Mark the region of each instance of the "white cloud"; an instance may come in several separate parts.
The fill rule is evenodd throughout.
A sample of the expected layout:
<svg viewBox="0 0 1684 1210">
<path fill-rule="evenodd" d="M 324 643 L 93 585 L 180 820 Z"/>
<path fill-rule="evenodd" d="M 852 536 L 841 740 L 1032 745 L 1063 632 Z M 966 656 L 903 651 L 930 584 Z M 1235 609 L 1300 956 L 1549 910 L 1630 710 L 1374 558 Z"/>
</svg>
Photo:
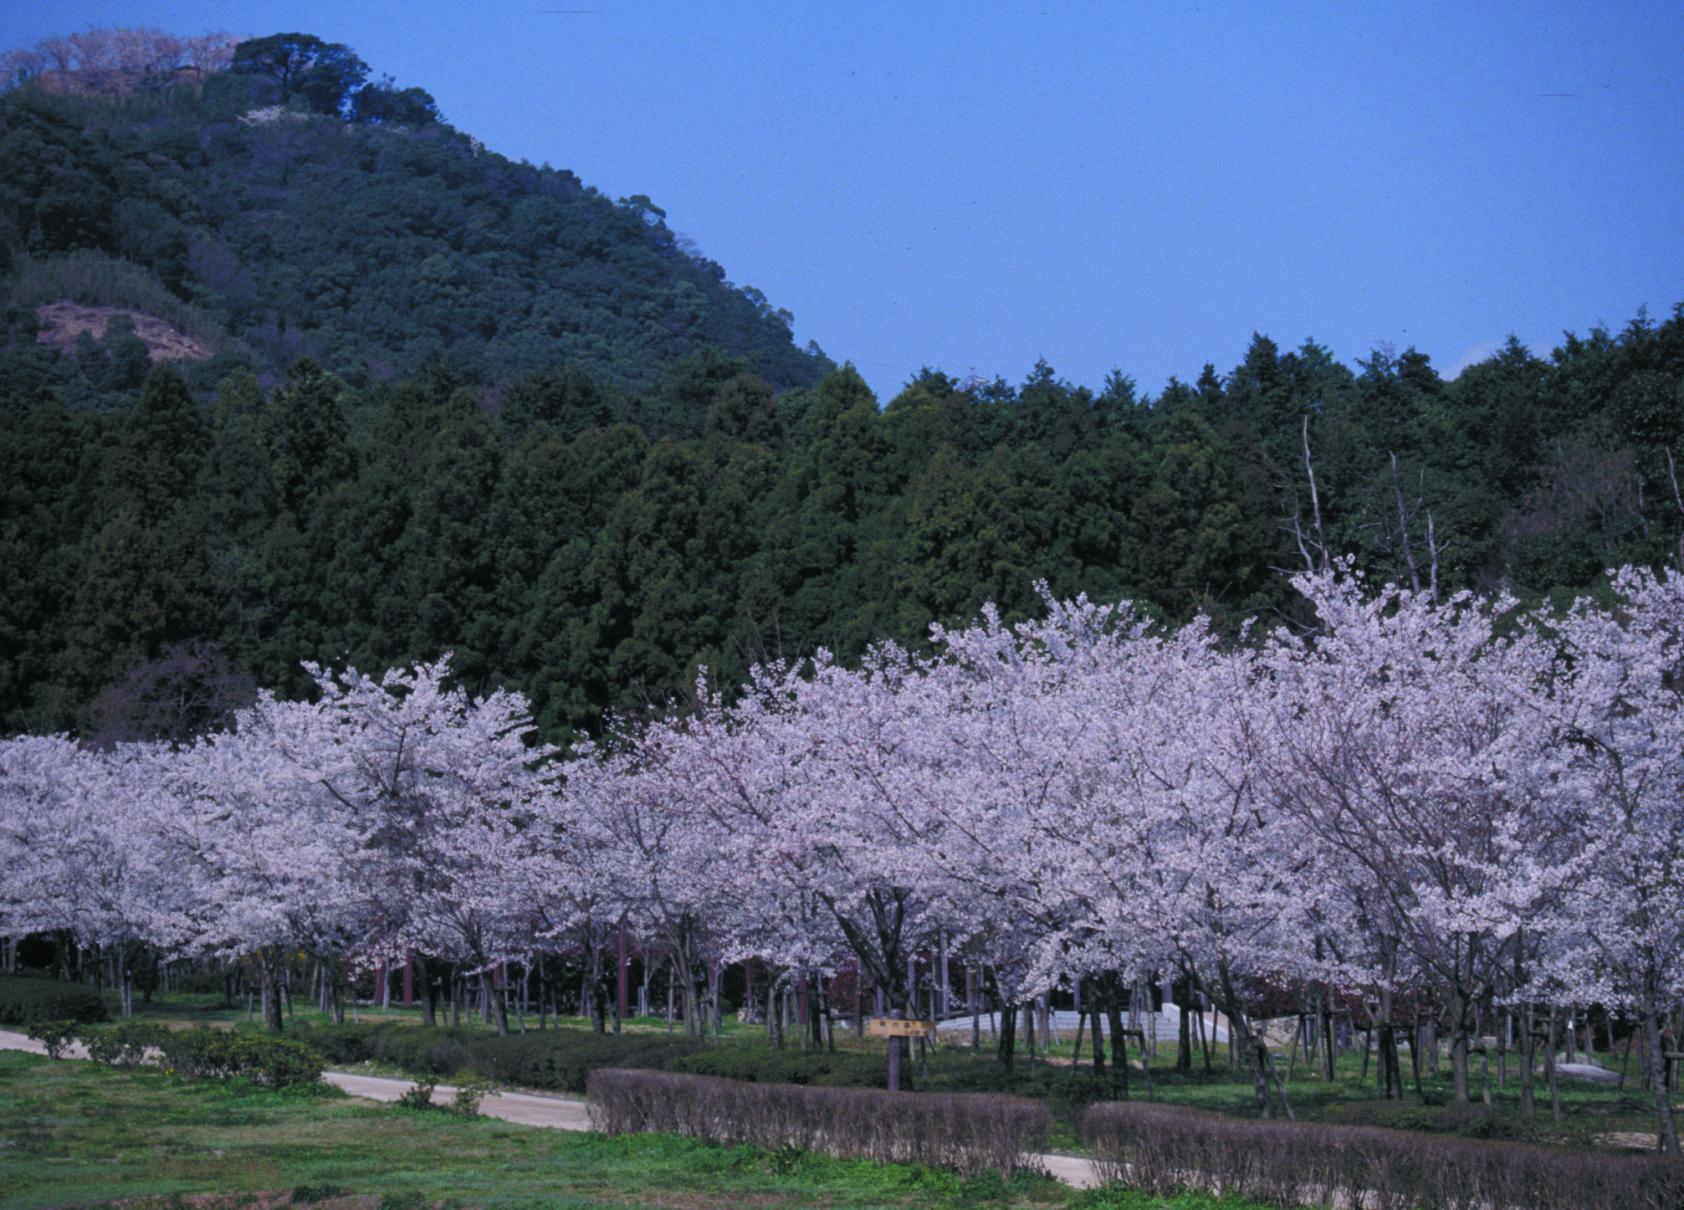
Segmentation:
<svg viewBox="0 0 1684 1210">
<path fill-rule="evenodd" d="M 1489 359 L 1503 348 L 1502 342 L 1487 340 L 1476 343 L 1464 350 L 1448 368 L 1439 370 L 1441 378 L 1447 381 L 1453 380 L 1469 367 Z"/>
</svg>

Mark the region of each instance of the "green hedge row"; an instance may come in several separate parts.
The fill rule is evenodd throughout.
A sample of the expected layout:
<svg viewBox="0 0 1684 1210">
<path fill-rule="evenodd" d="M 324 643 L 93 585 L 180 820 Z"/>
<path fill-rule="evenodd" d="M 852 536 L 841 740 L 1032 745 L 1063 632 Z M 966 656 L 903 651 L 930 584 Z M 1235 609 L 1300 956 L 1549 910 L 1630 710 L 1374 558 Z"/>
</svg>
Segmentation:
<svg viewBox="0 0 1684 1210">
<path fill-rule="evenodd" d="M 305 1026 L 292 1034 L 335 1066 L 370 1061 L 389 1063 L 417 1076 L 450 1076 L 471 1072 L 499 1084 L 578 1093 L 584 1093 L 589 1072 L 601 1067 L 667 1068 L 708 1049 L 704 1043 L 682 1037 L 647 1034 L 597 1034 L 580 1030 L 548 1030 L 504 1037 L 440 1028 L 431 1028 L 390 1023 Z"/>
<path fill-rule="evenodd" d="M 879 1054 L 808 1052 L 796 1050 L 779 1051 L 760 1046 L 750 1047 L 720 1046 L 682 1057 L 667 1066 L 670 1071 L 753 1082 L 822 1087 L 857 1088 L 882 1088 L 886 1086 L 886 1061 Z"/>
<path fill-rule="evenodd" d="M 887 1066 L 881 1053 L 776 1050 L 760 1044 L 708 1044 L 679 1035 L 635 1033 L 598 1034 L 578 1029 L 555 1029 L 505 1036 L 387 1022 L 302 1026 L 289 1035 L 309 1043 L 330 1065 L 347 1066 L 371 1060 L 393 1065 L 415 1076 L 445 1077 L 475 1073 L 502 1085 L 582 1093 L 590 1071 L 600 1068 L 659 1070 L 752 1082 L 838 1088 L 884 1088 Z M 1107 1085 L 1084 1072 L 1073 1076 L 1068 1068 L 1022 1066 L 1013 1074 L 967 1053 L 945 1048 L 933 1060 L 927 1073 L 910 1064 L 906 1077 L 921 1092 L 1004 1093 L 1083 1105 L 1109 1096 Z"/>
<path fill-rule="evenodd" d="M 35 1021 L 66 1020 L 87 1023 L 103 1021 L 107 1016 L 105 1004 L 99 992 L 83 985 L 42 978 L 18 977 L 0 977 L 0 1025 L 24 1025 Z"/>
</svg>

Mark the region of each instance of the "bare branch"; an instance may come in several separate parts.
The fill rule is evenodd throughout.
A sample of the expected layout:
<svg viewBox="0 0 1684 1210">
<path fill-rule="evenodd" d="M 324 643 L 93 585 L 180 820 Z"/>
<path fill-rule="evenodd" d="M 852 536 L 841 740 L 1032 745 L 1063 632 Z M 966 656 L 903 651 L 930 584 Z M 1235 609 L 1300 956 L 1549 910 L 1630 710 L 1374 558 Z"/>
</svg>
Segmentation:
<svg viewBox="0 0 1684 1210">
<path fill-rule="evenodd" d="M 1390 455 L 1391 475 L 1398 515 L 1403 556 L 1409 572 L 1412 591 L 1419 592 L 1421 587 L 1419 573 L 1413 553 L 1409 530 L 1409 519 L 1401 486 L 1397 456 L 1394 450 Z"/>
<path fill-rule="evenodd" d="M 1427 516 L 1427 539 L 1430 556 L 1430 594 L 1433 600 L 1437 600 L 1439 591 L 1439 549 L 1437 544 L 1432 512 L 1428 509 Z"/>
<path fill-rule="evenodd" d="M 1318 551 L 1320 558 L 1320 571 L 1324 572 L 1328 570 L 1329 560 L 1319 501 L 1319 493 L 1315 475 L 1308 436 L 1308 427 L 1309 415 L 1304 415 L 1302 425 L 1303 453 L 1312 506 L 1312 514 Z M 1307 549 L 1304 556 L 1309 559 Z M 1300 545 L 1302 550 L 1303 546 L 1301 538 Z"/>
</svg>

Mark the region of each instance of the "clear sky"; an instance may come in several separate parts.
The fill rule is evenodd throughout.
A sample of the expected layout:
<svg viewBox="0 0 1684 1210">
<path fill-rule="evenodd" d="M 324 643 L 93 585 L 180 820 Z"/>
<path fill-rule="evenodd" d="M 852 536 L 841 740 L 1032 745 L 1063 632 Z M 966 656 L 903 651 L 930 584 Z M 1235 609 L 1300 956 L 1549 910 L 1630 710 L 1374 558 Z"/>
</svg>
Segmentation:
<svg viewBox="0 0 1684 1210">
<path fill-rule="evenodd" d="M 1684 299 L 1684 4 L 1678 3 L 1029 3 L 659 3 L 636 0 L 221 2 L 217 0 L 0 0 L 0 37 L 13 44 L 91 24 L 153 24 L 179 33 L 304 31 L 349 44 L 379 73 L 430 89 L 450 121 L 507 155 L 566 168 L 613 197 L 644 192 L 668 212 L 668 225 L 796 316 L 796 335 L 855 363 L 885 398 L 923 365 L 1018 380 L 1043 356 L 1067 379 L 1096 385 L 1115 367 L 1155 392 L 1170 374 L 1193 377 L 1206 359 L 1231 369 L 1255 329 L 1291 346 L 1313 336 L 1349 363 L 1383 342 L 1424 349 L 1446 373 L 1512 334 L 1545 353 L 1566 329 L 1624 325 L 1644 303 L 1660 315 Z"/>
</svg>

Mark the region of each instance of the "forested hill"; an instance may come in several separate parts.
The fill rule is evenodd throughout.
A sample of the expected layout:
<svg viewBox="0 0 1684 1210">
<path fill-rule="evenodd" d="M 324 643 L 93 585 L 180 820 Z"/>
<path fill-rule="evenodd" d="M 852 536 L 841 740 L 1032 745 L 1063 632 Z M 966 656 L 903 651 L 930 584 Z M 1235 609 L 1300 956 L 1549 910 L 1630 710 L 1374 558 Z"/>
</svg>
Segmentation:
<svg viewBox="0 0 1684 1210">
<path fill-rule="evenodd" d="M 847 367 L 823 375 L 754 297 L 729 289 L 680 250 L 648 207 L 608 203 L 561 174 L 507 163 L 440 125 L 374 121 L 398 105 L 431 106 L 408 89 L 359 103 L 319 81 L 281 103 L 260 73 L 213 69 L 203 80 L 89 96 L 28 84 L 0 97 L 0 224 L 14 295 L 0 391 L 0 731 L 69 729 L 104 737 L 182 734 L 212 722 L 259 684 L 301 693 L 303 659 L 373 669 L 451 651 L 468 686 L 522 688 L 555 738 L 679 695 L 702 662 L 727 686 L 754 660 L 828 647 L 847 661 L 880 637 L 920 644 L 932 620 L 961 620 L 992 599 L 1009 618 L 1037 611 L 1036 580 L 1058 593 L 1134 598 L 1175 619 L 1206 609 L 1220 626 L 1293 614 L 1290 570 L 1347 551 L 1374 576 L 1511 590 L 1527 598 L 1594 588 L 1605 565 L 1677 558 L 1684 507 L 1671 467 L 1684 455 L 1684 315 L 1588 330 L 1541 359 L 1516 342 L 1447 383 L 1419 352 L 1378 350 L 1349 367 L 1311 341 L 1289 351 L 1258 335 L 1241 364 L 1143 398 L 1123 375 L 1084 389 L 1038 365 L 1020 385 L 961 383 L 927 370 L 885 404 Z M 37 344 L 41 311 L 81 281 L 212 351 L 149 368 L 149 341 L 116 323 L 104 335 Z M 697 299 L 694 326 L 669 329 L 671 298 Z"/>
<path fill-rule="evenodd" d="M 439 363 L 486 387 L 565 361 L 619 388 L 651 388 L 665 368 L 706 346 L 727 352 L 777 388 L 812 384 L 829 365 L 820 354 L 793 346 L 789 317 L 676 236 L 649 198 L 610 200 L 566 171 L 513 162 L 445 123 L 424 89 L 370 81 L 370 68 L 348 48 L 296 33 L 240 43 L 179 40 L 146 30 L 93 30 L 4 56 L 0 77 L 11 84 L 0 103 L 0 267 L 7 275 L 7 381 L 50 385 L 70 402 L 110 403 L 111 374 L 32 355 L 37 325 L 66 349 L 105 316 L 42 310 L 60 302 L 121 310 L 169 324 L 209 359 L 183 362 L 193 386 L 206 389 L 237 363 L 270 378 L 304 355 L 356 387 Z"/>
</svg>

